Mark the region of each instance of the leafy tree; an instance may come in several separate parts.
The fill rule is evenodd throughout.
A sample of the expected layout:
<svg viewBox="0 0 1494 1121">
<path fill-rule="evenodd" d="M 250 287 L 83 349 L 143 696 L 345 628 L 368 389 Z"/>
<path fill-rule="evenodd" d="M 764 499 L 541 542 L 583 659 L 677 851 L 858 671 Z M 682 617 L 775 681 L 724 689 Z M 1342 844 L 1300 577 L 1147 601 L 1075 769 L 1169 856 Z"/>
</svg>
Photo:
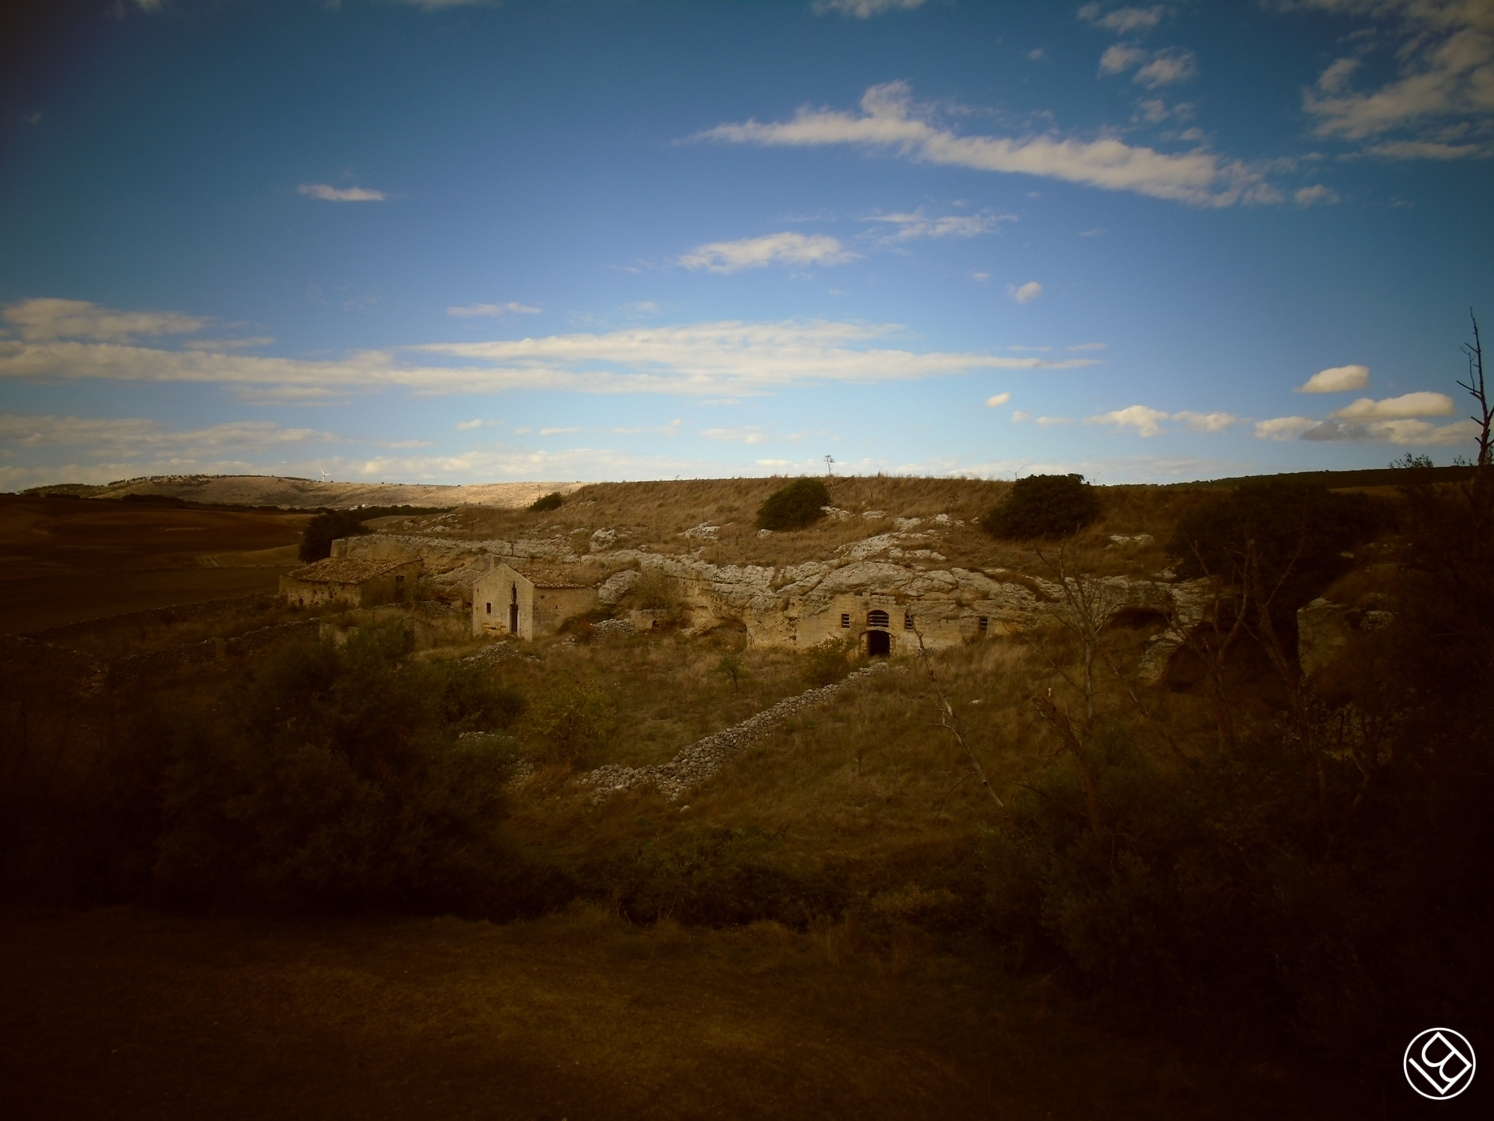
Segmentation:
<svg viewBox="0 0 1494 1121">
<path fill-rule="evenodd" d="M 831 495 L 822 480 L 807 477 L 798 479 L 770 495 L 759 508 L 756 518 L 756 528 L 774 531 L 794 530 L 807 527 L 825 516 L 823 508 L 831 503 Z"/>
<path fill-rule="evenodd" d="M 1039 538 L 1053 539 L 1068 536 L 1098 519 L 1102 512 L 1102 505 L 1096 489 L 1077 474 L 1027 476 L 1017 480 L 1001 504 L 988 513 L 982 523 L 987 532 L 996 538 L 1024 540 Z"/>
<path fill-rule="evenodd" d="M 304 529 L 298 556 L 302 562 L 310 563 L 330 556 L 332 542 L 336 539 L 365 534 L 370 532 L 362 523 L 368 515 L 363 511 L 326 509 L 314 516 Z"/>
<path fill-rule="evenodd" d="M 527 509 L 535 513 L 551 511 L 560 508 L 564 503 L 564 496 L 558 492 L 552 492 L 534 500 Z"/>
</svg>

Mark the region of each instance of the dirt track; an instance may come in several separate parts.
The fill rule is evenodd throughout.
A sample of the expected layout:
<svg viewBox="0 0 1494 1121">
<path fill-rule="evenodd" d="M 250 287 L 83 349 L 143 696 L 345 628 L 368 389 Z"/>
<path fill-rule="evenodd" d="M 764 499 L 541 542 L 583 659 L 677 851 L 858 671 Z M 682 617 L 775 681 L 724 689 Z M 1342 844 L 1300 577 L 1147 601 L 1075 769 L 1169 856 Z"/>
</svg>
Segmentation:
<svg viewBox="0 0 1494 1121">
<path fill-rule="evenodd" d="M 172 606 L 275 589 L 279 575 L 299 565 L 294 552 L 309 514 L 173 509 L 133 503 L 69 498 L 0 495 L 0 633 L 23 633 L 144 609 Z"/>
</svg>

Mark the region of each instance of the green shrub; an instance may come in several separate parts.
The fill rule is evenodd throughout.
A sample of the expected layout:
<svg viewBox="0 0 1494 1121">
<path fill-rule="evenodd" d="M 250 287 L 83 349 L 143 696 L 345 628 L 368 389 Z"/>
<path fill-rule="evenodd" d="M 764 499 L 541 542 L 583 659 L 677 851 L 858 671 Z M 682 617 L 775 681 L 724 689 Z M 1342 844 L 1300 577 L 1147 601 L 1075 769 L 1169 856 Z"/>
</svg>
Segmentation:
<svg viewBox="0 0 1494 1121">
<path fill-rule="evenodd" d="M 564 503 L 564 497 L 558 492 L 552 492 L 534 500 L 528 508 L 530 512 L 544 512 L 559 509 Z"/>
<path fill-rule="evenodd" d="M 810 648 L 800 658 L 800 675 L 807 688 L 816 688 L 835 683 L 843 679 L 850 671 L 847 645 L 839 642 L 825 642 Z"/>
<path fill-rule="evenodd" d="M 820 479 L 800 478 L 775 492 L 766 499 L 758 510 L 755 524 L 756 528 L 774 531 L 794 530 L 804 528 L 825 516 L 823 508 L 830 504 L 831 498 L 828 489 Z"/>
<path fill-rule="evenodd" d="M 613 701 L 601 690 L 568 683 L 558 686 L 534 705 L 530 721 L 540 741 L 540 758 L 547 763 L 576 767 L 584 766 L 616 731 L 619 714 Z"/>
<path fill-rule="evenodd" d="M 676 580 L 658 569 L 647 570 L 632 584 L 630 592 L 635 603 L 642 609 L 656 611 L 672 611 L 679 607 L 680 599 L 680 591 Z"/>
<path fill-rule="evenodd" d="M 1021 540 L 1064 537 L 1098 520 L 1103 510 L 1097 491 L 1078 474 L 1027 476 L 1017 480 L 1001 504 L 988 513 L 982 523 L 987 532 L 996 538 Z"/>
<path fill-rule="evenodd" d="M 324 510 L 312 518 L 305 528 L 298 554 L 301 561 L 310 563 L 330 556 L 332 542 L 337 539 L 366 534 L 370 532 L 362 523 L 366 515 L 360 511 L 348 510 Z"/>
<path fill-rule="evenodd" d="M 397 628 L 358 631 L 341 650 L 329 643 L 295 645 L 273 657 L 232 697 L 226 724 L 201 722 L 180 734 L 164 777 L 163 830 L 154 871 L 158 881 L 173 897 L 244 904 L 345 909 L 370 907 L 500 913 L 508 909 L 507 878 L 530 876 L 501 835 L 506 770 L 511 756 L 493 736 L 457 737 L 461 728 L 495 729 L 513 721 L 522 703 L 471 666 L 403 662 L 407 639 Z"/>
</svg>

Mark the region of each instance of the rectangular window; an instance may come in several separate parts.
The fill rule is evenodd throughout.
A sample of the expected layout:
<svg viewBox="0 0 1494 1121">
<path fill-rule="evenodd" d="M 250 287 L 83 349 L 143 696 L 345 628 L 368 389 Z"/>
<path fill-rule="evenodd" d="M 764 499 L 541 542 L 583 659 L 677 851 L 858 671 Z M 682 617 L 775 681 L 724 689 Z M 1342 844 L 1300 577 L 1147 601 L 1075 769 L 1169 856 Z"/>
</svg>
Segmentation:
<svg viewBox="0 0 1494 1121">
<path fill-rule="evenodd" d="M 403 583 L 405 579 L 404 575 L 395 575 L 396 583 Z"/>
<path fill-rule="evenodd" d="M 492 615 L 492 605 L 489 601 L 486 605 L 486 614 Z"/>
<path fill-rule="evenodd" d="M 904 630 L 914 630 L 914 623 L 913 616 L 909 613 L 905 613 L 904 620 Z"/>
<path fill-rule="evenodd" d="M 979 633 L 983 635 L 988 633 L 989 622 L 988 617 L 979 617 L 978 626 Z"/>
<path fill-rule="evenodd" d="M 841 614 L 841 620 L 840 625 L 842 629 L 850 629 L 850 614 Z"/>
</svg>

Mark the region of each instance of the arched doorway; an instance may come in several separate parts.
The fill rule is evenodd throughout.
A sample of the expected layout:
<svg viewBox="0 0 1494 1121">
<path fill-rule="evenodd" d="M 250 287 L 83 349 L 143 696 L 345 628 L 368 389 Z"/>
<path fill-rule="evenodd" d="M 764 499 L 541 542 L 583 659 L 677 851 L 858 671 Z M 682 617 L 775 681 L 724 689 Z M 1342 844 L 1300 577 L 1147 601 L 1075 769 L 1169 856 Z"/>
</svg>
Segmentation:
<svg viewBox="0 0 1494 1121">
<path fill-rule="evenodd" d="M 867 650 L 868 655 L 873 657 L 890 655 L 890 635 L 887 631 L 879 630 L 870 630 L 866 632 Z"/>
</svg>

